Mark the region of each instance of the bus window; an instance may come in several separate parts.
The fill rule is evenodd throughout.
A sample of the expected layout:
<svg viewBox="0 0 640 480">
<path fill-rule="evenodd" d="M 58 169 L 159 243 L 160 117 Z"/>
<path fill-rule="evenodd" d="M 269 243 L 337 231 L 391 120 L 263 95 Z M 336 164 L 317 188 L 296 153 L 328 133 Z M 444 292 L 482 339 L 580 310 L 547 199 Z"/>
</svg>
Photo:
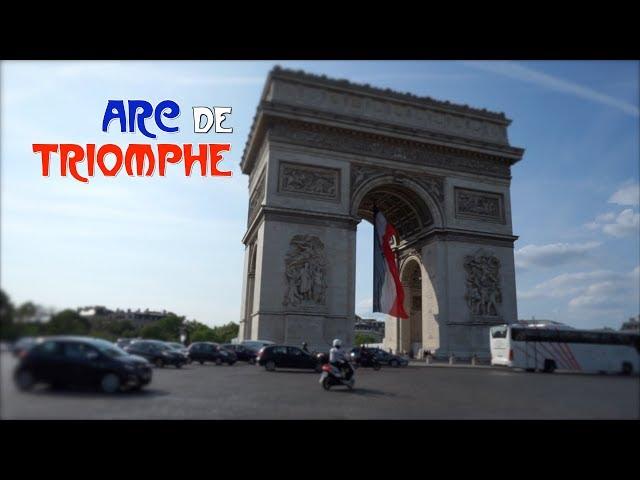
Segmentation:
<svg viewBox="0 0 640 480">
<path fill-rule="evenodd" d="M 492 338 L 506 338 L 507 331 L 507 327 L 495 327 L 491 329 L 491 332 Z"/>
</svg>

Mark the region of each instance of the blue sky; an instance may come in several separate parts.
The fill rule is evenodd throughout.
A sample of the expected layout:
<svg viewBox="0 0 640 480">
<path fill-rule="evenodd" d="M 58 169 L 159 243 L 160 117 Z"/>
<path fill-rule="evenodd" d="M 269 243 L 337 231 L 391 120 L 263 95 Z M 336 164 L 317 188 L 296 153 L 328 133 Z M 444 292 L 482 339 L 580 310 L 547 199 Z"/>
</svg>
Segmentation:
<svg viewBox="0 0 640 480">
<path fill-rule="evenodd" d="M 514 120 L 509 130 L 510 144 L 527 149 L 523 160 L 512 169 L 513 232 L 520 237 L 516 244 L 519 318 L 549 318 L 582 327 L 616 326 L 639 311 L 640 216 L 639 212 L 639 62 L 436 62 L 178 62 L 3 62 L 1 66 L 1 286 L 17 304 L 29 299 L 55 309 L 100 304 L 108 307 L 166 309 L 212 325 L 239 320 L 244 248 L 240 242 L 246 225 L 247 181 L 238 166 L 267 72 L 274 64 L 498 111 Z M 135 99 L 156 103 L 167 98 L 181 105 L 180 135 L 160 134 L 157 141 L 188 143 L 232 143 L 222 165 L 235 173 L 231 179 L 186 177 L 175 168 L 164 178 L 94 177 L 88 185 L 52 173 L 47 179 L 41 176 L 39 158 L 31 150 L 32 143 L 148 143 L 144 136 L 100 131 L 107 99 Z M 364 222 L 358 229 L 356 312 L 365 315 L 370 311 L 372 227 Z M 197 105 L 234 107 L 227 123 L 235 129 L 231 135 L 193 135 L 189 107 Z"/>
</svg>

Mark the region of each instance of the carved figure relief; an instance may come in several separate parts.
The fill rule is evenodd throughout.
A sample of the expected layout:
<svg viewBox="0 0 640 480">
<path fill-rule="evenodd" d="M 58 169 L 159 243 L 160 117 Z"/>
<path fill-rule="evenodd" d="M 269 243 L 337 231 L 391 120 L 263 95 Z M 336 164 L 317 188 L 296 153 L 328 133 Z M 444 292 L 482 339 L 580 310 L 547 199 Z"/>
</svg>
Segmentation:
<svg viewBox="0 0 640 480">
<path fill-rule="evenodd" d="M 455 199 L 456 215 L 460 217 L 468 217 L 472 218 L 476 217 L 485 220 L 494 221 L 504 223 L 503 197 L 501 194 L 490 192 L 484 192 L 465 189 L 455 188 Z"/>
<path fill-rule="evenodd" d="M 494 256 L 479 249 L 474 255 L 467 255 L 464 259 L 464 267 L 467 276 L 466 283 L 466 292 L 465 299 L 472 315 L 481 316 L 498 316 L 498 307 L 502 302 L 502 294 L 500 286 L 500 261 Z"/>
<path fill-rule="evenodd" d="M 325 198 L 332 199 L 339 199 L 339 170 L 326 168 L 280 162 L 279 189 L 280 192 L 294 193 Z"/>
<path fill-rule="evenodd" d="M 285 258 L 286 293 L 283 302 L 284 306 L 307 306 L 324 305 L 326 300 L 326 268 L 327 264 L 323 243 L 318 237 L 307 235 L 296 235 L 291 239 L 290 246 Z"/>
</svg>

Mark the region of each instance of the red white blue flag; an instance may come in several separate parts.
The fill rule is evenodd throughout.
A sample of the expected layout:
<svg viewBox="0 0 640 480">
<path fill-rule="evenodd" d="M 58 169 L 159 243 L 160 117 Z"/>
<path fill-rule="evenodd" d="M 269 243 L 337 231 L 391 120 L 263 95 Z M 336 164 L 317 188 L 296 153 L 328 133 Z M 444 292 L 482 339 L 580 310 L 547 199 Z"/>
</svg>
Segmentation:
<svg viewBox="0 0 640 480">
<path fill-rule="evenodd" d="M 373 311 L 387 314 L 393 316 L 406 319 L 408 316 L 404 309 L 404 290 L 399 275 L 398 267 L 394 253 L 391 248 L 390 241 L 393 236 L 398 236 L 393 225 L 389 223 L 381 212 L 374 208 L 374 242 Z"/>
</svg>

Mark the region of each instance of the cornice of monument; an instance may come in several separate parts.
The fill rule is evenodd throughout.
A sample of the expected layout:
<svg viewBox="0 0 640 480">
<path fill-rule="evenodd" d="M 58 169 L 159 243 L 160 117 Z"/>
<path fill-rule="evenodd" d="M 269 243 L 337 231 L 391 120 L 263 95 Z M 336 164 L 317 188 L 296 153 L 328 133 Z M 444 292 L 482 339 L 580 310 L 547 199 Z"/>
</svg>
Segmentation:
<svg viewBox="0 0 640 480">
<path fill-rule="evenodd" d="M 475 116 L 508 126 L 511 122 L 503 112 L 498 112 L 472 107 L 468 105 L 438 100 L 431 97 L 415 95 L 409 92 L 401 92 L 387 88 L 382 88 L 350 81 L 345 79 L 330 78 L 325 75 L 319 75 L 299 70 L 286 69 L 276 65 L 269 73 L 267 79 L 267 86 L 272 79 L 280 79 L 293 81 L 299 83 L 313 84 L 330 89 L 346 91 L 363 95 L 380 97 L 386 100 L 393 100 L 406 102 L 447 112 L 462 114 L 466 116 Z M 265 85 L 262 98 L 266 98 L 268 91 Z"/>
<path fill-rule="evenodd" d="M 269 75 L 244 150 L 241 166 L 243 173 L 250 173 L 257 153 L 256 149 L 263 141 L 265 133 L 274 118 L 286 118 L 295 121 L 324 125 L 328 128 L 339 128 L 384 137 L 390 142 L 403 140 L 449 148 L 461 156 L 470 151 L 508 160 L 510 166 L 520 160 L 524 153 L 523 149 L 509 145 L 506 134 L 506 127 L 510 122 L 504 115 L 472 108 L 376 88 L 355 85 L 350 82 L 329 79 L 292 71 L 275 69 Z M 359 97 L 365 90 L 369 96 L 375 91 L 374 103 L 363 106 Z M 389 120 L 387 118 L 404 111 L 411 117 L 409 122 Z M 352 102 L 358 102 L 358 109 L 374 113 L 354 113 L 349 106 Z M 415 102 L 409 106 L 397 106 L 401 97 L 405 103 L 409 97 Z M 331 94 L 338 86 L 342 89 L 340 94 Z M 375 109 L 389 110 L 385 116 Z M 282 82 L 297 80 L 296 85 Z M 333 85 L 333 90 L 326 91 L 327 85 Z M 317 90 L 321 85 L 325 90 Z M 342 95 L 335 98 L 329 95 Z M 316 89 L 311 92 L 307 87 Z M 294 89 L 288 93 L 287 88 Z"/>
</svg>

